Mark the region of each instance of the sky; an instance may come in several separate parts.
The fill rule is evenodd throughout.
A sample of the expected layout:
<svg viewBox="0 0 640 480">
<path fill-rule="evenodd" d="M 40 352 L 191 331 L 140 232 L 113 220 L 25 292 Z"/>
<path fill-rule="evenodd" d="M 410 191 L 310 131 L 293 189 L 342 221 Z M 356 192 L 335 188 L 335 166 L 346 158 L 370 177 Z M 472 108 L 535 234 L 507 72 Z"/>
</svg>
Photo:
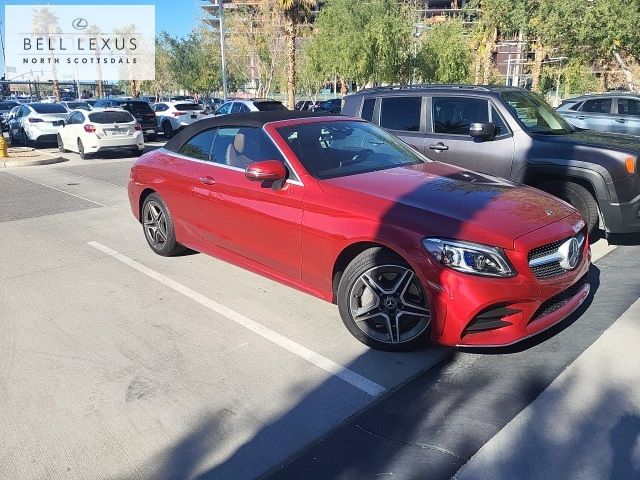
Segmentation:
<svg viewBox="0 0 640 480">
<path fill-rule="evenodd" d="M 205 3 L 199 0 L 105 0 L 96 1 L 81 0 L 0 0 L 0 28 L 4 34 L 5 29 L 4 18 L 4 4 L 17 5 L 128 5 L 156 5 L 156 33 L 165 31 L 174 36 L 185 36 L 196 23 L 200 11 L 199 6 Z M 4 69 L 3 58 L 0 54 L 0 77 Z M 7 78 L 12 78 L 10 73 Z"/>
</svg>

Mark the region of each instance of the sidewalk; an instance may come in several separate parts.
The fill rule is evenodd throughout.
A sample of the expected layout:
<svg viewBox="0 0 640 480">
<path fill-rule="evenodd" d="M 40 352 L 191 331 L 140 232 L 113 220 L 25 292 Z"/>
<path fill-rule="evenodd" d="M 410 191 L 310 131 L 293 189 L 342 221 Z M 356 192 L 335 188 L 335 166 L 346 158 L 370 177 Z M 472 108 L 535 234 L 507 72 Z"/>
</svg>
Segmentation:
<svg viewBox="0 0 640 480">
<path fill-rule="evenodd" d="M 640 479 L 640 298 L 589 348 L 545 389 L 541 394 L 477 452 L 453 477 L 457 480 L 486 480 L 610 479 L 614 480 Z"/>
</svg>

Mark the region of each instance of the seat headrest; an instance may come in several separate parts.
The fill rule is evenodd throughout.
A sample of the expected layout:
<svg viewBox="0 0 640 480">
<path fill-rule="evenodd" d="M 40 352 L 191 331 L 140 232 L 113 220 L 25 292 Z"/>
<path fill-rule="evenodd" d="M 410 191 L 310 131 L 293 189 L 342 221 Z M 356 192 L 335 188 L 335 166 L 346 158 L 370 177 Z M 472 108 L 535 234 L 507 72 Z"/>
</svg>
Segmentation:
<svg viewBox="0 0 640 480">
<path fill-rule="evenodd" d="M 233 145 L 236 151 L 240 154 L 244 151 L 245 145 L 245 135 L 242 133 L 237 133 L 235 136 L 234 140 Z"/>
</svg>

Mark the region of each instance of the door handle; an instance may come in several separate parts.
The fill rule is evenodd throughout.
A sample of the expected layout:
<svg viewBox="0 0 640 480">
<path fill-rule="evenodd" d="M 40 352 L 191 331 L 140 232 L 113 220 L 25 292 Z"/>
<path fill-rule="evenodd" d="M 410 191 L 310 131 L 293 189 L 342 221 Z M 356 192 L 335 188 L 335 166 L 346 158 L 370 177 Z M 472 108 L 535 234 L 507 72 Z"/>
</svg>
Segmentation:
<svg viewBox="0 0 640 480">
<path fill-rule="evenodd" d="M 627 123 L 627 120 L 623 119 L 616 119 L 614 120 L 618 123 Z"/>
<path fill-rule="evenodd" d="M 438 142 L 438 143 L 434 145 L 430 145 L 428 148 L 431 150 L 436 150 L 436 151 L 440 150 L 441 151 L 447 150 L 450 148 L 441 142 Z"/>
<path fill-rule="evenodd" d="M 579 115 L 581 116 L 577 116 L 576 118 L 582 120 L 586 119 L 586 116 Z"/>
<path fill-rule="evenodd" d="M 210 176 L 203 176 L 199 178 L 199 180 L 200 182 L 206 185 L 211 185 L 215 184 L 215 180 Z"/>
</svg>

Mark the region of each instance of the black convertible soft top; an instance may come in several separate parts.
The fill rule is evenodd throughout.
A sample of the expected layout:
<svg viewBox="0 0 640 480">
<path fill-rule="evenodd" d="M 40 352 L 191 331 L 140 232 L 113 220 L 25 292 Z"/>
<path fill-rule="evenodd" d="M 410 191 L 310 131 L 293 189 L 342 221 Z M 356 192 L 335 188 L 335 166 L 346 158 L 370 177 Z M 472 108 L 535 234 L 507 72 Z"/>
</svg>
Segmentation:
<svg viewBox="0 0 640 480">
<path fill-rule="evenodd" d="M 300 119 L 302 118 L 336 116 L 326 112 L 312 112 L 280 110 L 255 112 L 224 115 L 200 120 L 191 124 L 166 143 L 164 147 L 168 151 L 178 152 L 183 145 L 185 143 L 195 135 L 205 130 L 218 127 L 254 127 L 261 128 L 266 124 L 272 122 L 293 119 Z"/>
</svg>

